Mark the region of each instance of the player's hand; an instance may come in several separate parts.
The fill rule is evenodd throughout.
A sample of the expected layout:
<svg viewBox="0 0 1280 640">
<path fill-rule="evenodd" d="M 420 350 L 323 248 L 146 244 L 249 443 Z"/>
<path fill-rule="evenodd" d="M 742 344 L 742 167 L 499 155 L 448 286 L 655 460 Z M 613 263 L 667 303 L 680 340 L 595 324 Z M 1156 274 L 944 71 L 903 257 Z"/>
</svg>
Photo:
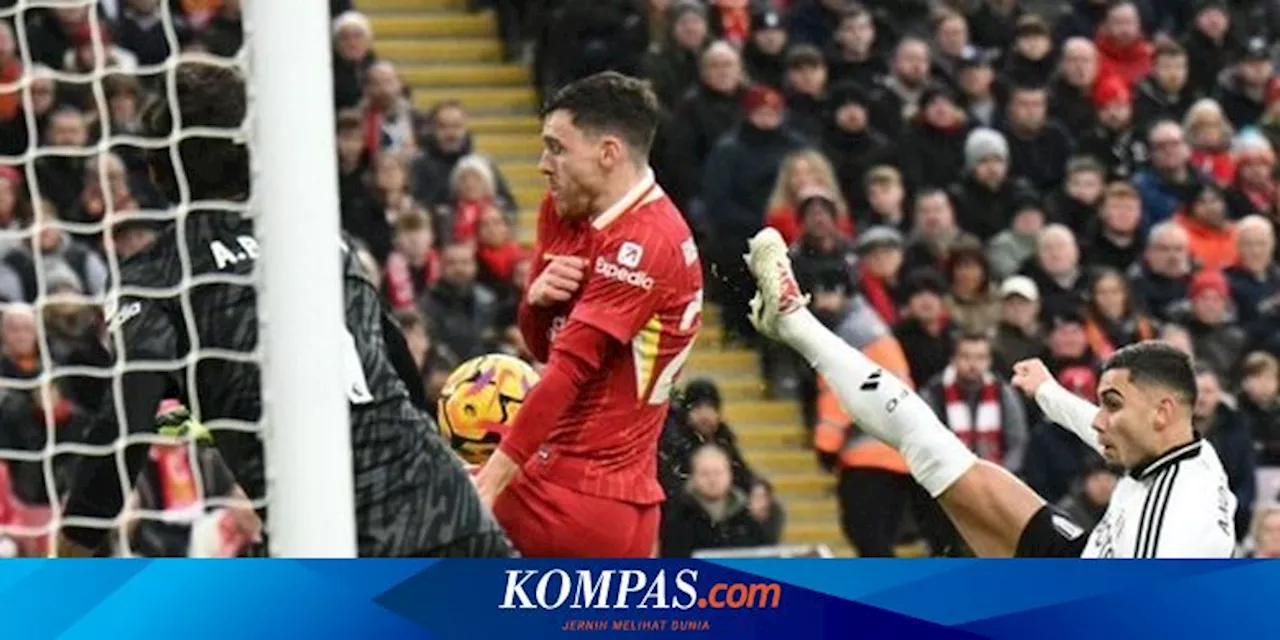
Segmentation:
<svg viewBox="0 0 1280 640">
<path fill-rule="evenodd" d="M 1013 368 L 1014 374 L 1010 383 L 1029 397 L 1034 398 L 1037 389 L 1043 384 L 1054 379 L 1043 362 L 1038 359 L 1028 359 L 1015 364 Z"/>
<path fill-rule="evenodd" d="M 568 301 L 579 288 L 586 274 L 586 260 L 576 256 L 555 256 L 530 285 L 525 298 L 530 305 L 541 307 Z"/>
</svg>

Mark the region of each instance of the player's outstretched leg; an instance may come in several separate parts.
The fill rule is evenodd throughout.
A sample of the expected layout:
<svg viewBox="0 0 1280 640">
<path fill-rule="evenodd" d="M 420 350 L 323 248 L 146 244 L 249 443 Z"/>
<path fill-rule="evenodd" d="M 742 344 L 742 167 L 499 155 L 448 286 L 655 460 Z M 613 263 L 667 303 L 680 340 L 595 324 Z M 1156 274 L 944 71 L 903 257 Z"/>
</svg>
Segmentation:
<svg viewBox="0 0 1280 640">
<path fill-rule="evenodd" d="M 904 383 L 825 328 L 807 309 L 807 301 L 794 276 L 785 243 L 774 229 L 765 229 L 751 240 L 746 258 L 759 290 L 751 302 L 751 321 L 762 334 L 783 342 L 800 352 L 826 380 L 860 429 L 897 449 L 903 455 L 914 478 L 939 502 L 978 556 L 1012 556 L 1018 548 L 1023 531 L 1045 502 L 1017 478 L 998 466 L 980 460 L 940 422 L 926 403 Z"/>
</svg>

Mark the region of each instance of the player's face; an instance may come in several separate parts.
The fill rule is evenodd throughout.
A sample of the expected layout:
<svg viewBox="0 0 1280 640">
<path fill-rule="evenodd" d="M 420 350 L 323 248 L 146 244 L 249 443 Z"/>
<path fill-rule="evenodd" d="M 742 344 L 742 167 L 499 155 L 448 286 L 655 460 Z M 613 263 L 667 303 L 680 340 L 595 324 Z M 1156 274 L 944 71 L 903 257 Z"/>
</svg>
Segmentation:
<svg viewBox="0 0 1280 640">
<path fill-rule="evenodd" d="M 1110 369 L 1102 375 L 1099 384 L 1100 409 L 1092 425 L 1103 448 L 1103 454 L 1107 461 L 1131 468 L 1159 452 L 1155 443 L 1155 434 L 1172 423 L 1175 401 L 1169 393 L 1133 384 L 1128 369 Z"/>
<path fill-rule="evenodd" d="M 589 136 L 574 124 L 572 114 L 564 109 L 549 114 L 544 123 L 542 135 L 544 148 L 540 158 L 539 169 L 547 178 L 550 191 L 559 215 L 566 218 L 582 218 L 595 214 L 592 209 L 604 183 L 605 167 L 616 163 L 621 150 L 616 140 L 609 144 L 610 136 Z"/>
</svg>

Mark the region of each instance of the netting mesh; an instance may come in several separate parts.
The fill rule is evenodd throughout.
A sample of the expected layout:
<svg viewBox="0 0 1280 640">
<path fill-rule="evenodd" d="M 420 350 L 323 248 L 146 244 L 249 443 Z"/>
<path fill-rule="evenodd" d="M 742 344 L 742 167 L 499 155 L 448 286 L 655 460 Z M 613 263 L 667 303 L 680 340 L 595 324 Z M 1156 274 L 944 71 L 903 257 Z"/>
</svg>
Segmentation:
<svg viewBox="0 0 1280 640">
<path fill-rule="evenodd" d="M 121 286 L 122 249 L 115 231 L 134 223 L 176 224 L 178 239 L 184 239 L 190 211 L 249 215 L 249 205 L 238 201 L 193 201 L 178 143 L 191 138 L 219 138 L 244 142 L 250 137 L 247 123 L 234 129 L 184 127 L 177 105 L 174 77 L 178 64 L 188 61 L 233 66 L 247 72 L 245 51 L 231 58 L 203 53 L 182 38 L 168 2 L 160 2 L 157 9 L 170 55 L 157 65 L 133 64 L 113 46 L 95 0 L 21 0 L 0 11 L 0 21 L 12 29 L 22 72 L 15 82 L 0 82 L 0 96 L 16 96 L 27 144 L 18 154 L 0 155 L 0 166 L 16 169 L 32 211 L 31 220 L 0 227 L 0 251 L 29 253 L 35 290 L 25 290 L 23 298 L 0 301 L 7 336 L 0 336 L 10 351 L 22 351 L 23 328 L 34 327 L 35 353 L 7 354 L 29 360 L 28 370 L 17 376 L 0 373 L 0 393 L 17 403 L 25 394 L 43 426 L 43 437 L 25 439 L 26 446 L 11 446 L 22 438 L 0 437 L 0 456 L 7 485 L 15 468 L 40 464 L 44 497 L 18 496 L 14 486 L 5 486 L 0 511 L 0 534 L 18 542 L 24 556 L 53 553 L 48 535 L 63 525 L 112 529 L 120 555 L 131 554 L 129 527 L 139 522 L 188 523 L 230 498 L 206 496 L 202 464 L 189 464 L 197 494 L 181 511 L 138 508 L 135 497 L 122 515 L 109 519 L 68 517 L 62 511 L 70 459 L 112 455 L 120 484 L 131 487 L 123 455 L 127 444 L 169 445 L 185 443 L 195 461 L 195 442 L 160 435 L 128 434 L 122 378 L 127 372 L 180 372 L 186 379 L 186 403 L 194 417 L 216 434 L 220 429 L 262 433 L 261 423 L 204 419 L 195 376 L 200 361 L 259 362 L 259 353 L 210 348 L 201 344 L 191 306 L 192 289 L 211 284 L 254 286 L 256 273 L 192 273 L 192 248 L 179 241 L 181 277 L 173 287 Z M 92 335 L 115 354 L 126 354 L 123 332 L 107 330 L 131 311 L 115 301 L 132 298 L 174 300 L 182 312 L 189 349 L 183 358 L 167 361 L 138 361 L 115 357 L 94 365 L 64 357 L 63 326 L 67 318 L 91 319 Z M 70 385 L 111 388 L 110 400 L 121 432 L 108 444 L 90 445 L 62 423 Z M 115 83 L 132 84 L 135 80 L 142 93 L 134 93 L 136 109 L 140 94 L 166 101 L 173 126 L 167 137 L 143 137 L 105 88 Z M 147 200 L 130 193 L 138 159 L 156 151 L 167 152 L 177 180 L 178 201 Z M 79 287 L 67 285 L 60 264 L 46 258 L 48 244 L 71 241 L 89 249 L 106 269 L 105 287 L 98 290 L 83 277 Z M 72 23 L 83 17 L 66 65 L 59 70 L 40 64 L 33 52 L 33 31 L 42 19 Z M 44 166 L 85 167 L 83 193 L 62 193 Z M 75 131 L 75 118 L 50 93 L 77 95 L 94 132 Z M 52 204 L 77 198 L 81 204 L 74 216 Z M 0 431 L 23 429 L 23 424 L 0 424 Z M 265 496 L 252 496 L 257 507 L 265 505 Z"/>
</svg>

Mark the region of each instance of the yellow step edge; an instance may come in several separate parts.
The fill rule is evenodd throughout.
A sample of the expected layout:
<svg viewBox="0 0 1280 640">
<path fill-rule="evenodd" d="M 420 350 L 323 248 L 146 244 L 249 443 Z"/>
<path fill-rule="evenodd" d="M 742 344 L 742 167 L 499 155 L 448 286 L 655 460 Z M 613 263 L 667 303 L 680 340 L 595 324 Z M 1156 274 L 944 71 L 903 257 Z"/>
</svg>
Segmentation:
<svg viewBox="0 0 1280 640">
<path fill-rule="evenodd" d="M 838 522 L 839 508 L 835 500 L 798 500 L 783 504 L 788 522 L 797 521 L 803 522 L 808 519 L 827 519 Z"/>
<path fill-rule="evenodd" d="M 381 58 L 392 61 L 398 66 L 415 62 L 491 61 L 499 61 L 503 55 L 500 42 L 494 38 L 460 38 L 458 39 L 379 39 L 375 44 L 374 49 Z"/>
<path fill-rule="evenodd" d="M 375 13 L 379 11 L 395 11 L 424 10 L 441 11 L 448 10 L 461 11 L 466 9 L 468 5 L 468 0 L 359 0 L 360 11 L 367 13 Z"/>
<path fill-rule="evenodd" d="M 428 90 L 444 86 L 471 87 L 516 85 L 527 86 L 531 81 L 531 75 L 528 67 L 517 64 L 478 63 L 461 62 L 457 64 L 411 64 L 397 65 L 397 69 L 405 82 L 416 90 Z M 536 136 L 536 128 L 532 131 Z"/>
<path fill-rule="evenodd" d="M 518 109 L 531 109 L 536 101 L 536 95 L 533 89 L 529 87 L 478 88 L 460 88 L 421 90 L 413 92 L 414 104 L 421 109 L 428 109 L 444 100 L 458 100 L 466 109 L 474 111 Z"/>
<path fill-rule="evenodd" d="M 492 13 L 486 11 L 474 13 L 458 12 L 401 15 L 387 14 L 370 16 L 376 38 L 441 37 L 479 37 L 483 36 L 496 37 L 496 24 Z"/>
<path fill-rule="evenodd" d="M 473 132 L 480 135 L 500 133 L 506 134 L 515 133 L 538 137 L 541 129 L 541 123 L 537 116 L 530 114 L 482 114 L 472 116 L 469 120 L 470 127 Z M 542 176 L 537 170 L 536 165 L 531 165 L 524 171 L 509 170 L 503 166 L 504 175 L 511 181 L 542 180 Z M 525 163 L 514 163 L 513 168 L 518 166 Z M 516 65 L 501 65 L 503 68 Z"/>
<path fill-rule="evenodd" d="M 735 372 L 755 370 L 759 367 L 759 356 L 755 351 L 736 349 L 733 350 L 694 354 L 687 363 L 687 367 L 700 370 L 722 370 L 728 372 Z"/>
<path fill-rule="evenodd" d="M 781 423 L 792 420 L 798 425 L 800 417 L 798 402 L 787 400 L 774 401 L 770 400 L 758 400 L 756 401 L 731 401 L 725 403 L 723 412 L 726 420 L 731 424 L 751 422 L 758 423 L 762 422 Z"/>
<path fill-rule="evenodd" d="M 532 165 L 536 168 L 536 159 L 542 150 L 542 142 L 537 136 L 525 135 L 483 134 L 477 137 L 476 144 L 477 148 L 480 152 L 491 156 L 500 162 L 504 158 L 519 158 Z M 508 164 L 517 164 L 509 161 Z"/>
</svg>

